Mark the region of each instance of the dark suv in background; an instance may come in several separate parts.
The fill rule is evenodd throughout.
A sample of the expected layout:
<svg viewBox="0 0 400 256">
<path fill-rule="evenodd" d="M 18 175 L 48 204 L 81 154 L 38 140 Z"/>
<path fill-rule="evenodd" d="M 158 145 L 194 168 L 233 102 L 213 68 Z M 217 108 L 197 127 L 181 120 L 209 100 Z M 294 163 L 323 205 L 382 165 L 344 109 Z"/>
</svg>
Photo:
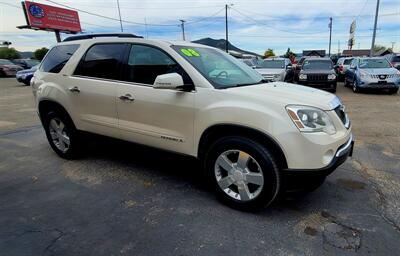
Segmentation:
<svg viewBox="0 0 400 256">
<path fill-rule="evenodd" d="M 333 63 L 330 58 L 305 58 L 300 67 L 297 75 L 296 80 L 299 84 L 305 85 L 327 90 L 331 92 L 336 92 L 337 82 L 337 78 Z"/>
</svg>

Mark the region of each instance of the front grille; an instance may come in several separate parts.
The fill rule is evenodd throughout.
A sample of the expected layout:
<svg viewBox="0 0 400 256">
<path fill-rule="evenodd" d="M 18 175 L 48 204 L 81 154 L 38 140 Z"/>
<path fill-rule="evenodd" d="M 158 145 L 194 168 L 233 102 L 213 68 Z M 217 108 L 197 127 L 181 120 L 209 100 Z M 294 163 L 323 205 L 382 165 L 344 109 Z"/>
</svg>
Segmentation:
<svg viewBox="0 0 400 256">
<path fill-rule="evenodd" d="M 313 82 L 323 82 L 328 80 L 328 75 L 326 74 L 307 74 L 307 80 Z"/>
<path fill-rule="evenodd" d="M 263 74 L 262 76 L 267 80 L 273 80 L 273 77 L 275 76 L 267 74 Z"/>
<path fill-rule="evenodd" d="M 349 126 L 349 122 L 346 112 L 345 114 L 345 110 L 344 106 L 340 105 L 341 106 L 336 107 L 334 110 L 338 116 L 339 118 L 345 126 L 347 128 L 349 128 L 350 124 Z"/>
<path fill-rule="evenodd" d="M 380 79 L 393 78 L 397 76 L 394 74 L 390 74 L 388 75 L 371 75 L 373 79 L 374 78 Z"/>
</svg>

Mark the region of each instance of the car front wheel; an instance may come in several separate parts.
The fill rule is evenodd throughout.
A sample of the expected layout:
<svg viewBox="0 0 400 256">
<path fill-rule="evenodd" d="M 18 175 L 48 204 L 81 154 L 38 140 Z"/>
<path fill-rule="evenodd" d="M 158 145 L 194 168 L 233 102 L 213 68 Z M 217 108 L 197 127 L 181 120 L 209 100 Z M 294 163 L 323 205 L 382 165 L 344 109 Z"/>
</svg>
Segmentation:
<svg viewBox="0 0 400 256">
<path fill-rule="evenodd" d="M 246 138 L 233 136 L 221 139 L 213 144 L 206 157 L 206 171 L 217 195 L 220 199 L 229 205 L 242 210 L 249 210 L 265 206 L 271 204 L 278 194 L 280 187 L 280 173 L 273 157 L 265 147 L 254 141 Z"/>
</svg>

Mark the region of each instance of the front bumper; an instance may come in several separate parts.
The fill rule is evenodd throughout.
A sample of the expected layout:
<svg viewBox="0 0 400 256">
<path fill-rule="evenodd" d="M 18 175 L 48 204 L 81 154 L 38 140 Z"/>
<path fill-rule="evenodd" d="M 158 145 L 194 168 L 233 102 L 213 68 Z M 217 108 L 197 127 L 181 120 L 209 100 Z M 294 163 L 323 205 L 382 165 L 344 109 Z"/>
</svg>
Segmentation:
<svg viewBox="0 0 400 256">
<path fill-rule="evenodd" d="M 344 163 L 349 156 L 352 156 L 355 141 L 352 134 L 349 139 L 346 143 L 339 147 L 335 154 L 335 156 L 328 165 L 322 168 L 316 169 L 283 169 L 283 173 L 286 178 L 294 179 L 297 177 L 303 177 L 301 178 L 307 177 L 312 178 L 329 176 L 327 175 L 331 174 L 339 166 Z"/>
<path fill-rule="evenodd" d="M 322 81 L 315 81 L 299 80 L 298 83 L 299 84 L 312 87 L 323 89 L 332 89 L 336 86 L 337 82 L 336 80 Z"/>
<path fill-rule="evenodd" d="M 399 81 L 392 80 L 382 81 L 377 81 L 379 80 L 373 81 L 362 81 L 362 79 L 358 85 L 361 88 L 380 89 L 388 89 L 399 88 Z"/>
</svg>

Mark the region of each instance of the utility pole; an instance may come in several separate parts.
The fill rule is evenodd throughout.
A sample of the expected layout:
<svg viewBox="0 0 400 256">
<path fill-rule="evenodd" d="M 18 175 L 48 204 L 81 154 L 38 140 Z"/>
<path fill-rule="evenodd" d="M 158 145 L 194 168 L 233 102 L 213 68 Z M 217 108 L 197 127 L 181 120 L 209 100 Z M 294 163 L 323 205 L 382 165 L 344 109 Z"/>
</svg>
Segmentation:
<svg viewBox="0 0 400 256">
<path fill-rule="evenodd" d="M 119 0 L 117 0 L 117 5 L 118 9 L 119 17 L 120 24 L 121 32 L 123 32 L 123 28 L 121 16 L 120 8 L 119 4 Z"/>
<path fill-rule="evenodd" d="M 225 22 L 226 36 L 225 49 L 228 54 L 228 4 L 226 4 L 225 7 Z"/>
<path fill-rule="evenodd" d="M 330 17 L 330 21 L 329 26 L 330 30 L 329 43 L 329 58 L 331 55 L 331 45 L 332 31 L 332 17 Z"/>
<path fill-rule="evenodd" d="M 392 48 L 391 46 L 392 52 L 394 52 L 394 48 L 395 42 L 391 42 Z"/>
<path fill-rule="evenodd" d="M 338 40 L 338 56 L 340 56 L 340 40 Z"/>
<path fill-rule="evenodd" d="M 375 15 L 374 27 L 372 41 L 370 52 L 370 57 L 372 57 L 374 53 L 375 40 L 376 36 L 377 24 L 378 20 L 378 16 L 379 10 L 380 0 L 377 0 L 376 10 Z"/>
<path fill-rule="evenodd" d="M 182 37 L 183 41 L 185 41 L 185 31 L 184 26 L 185 20 L 181 20 L 183 19 L 179 20 L 181 21 Z"/>
</svg>

